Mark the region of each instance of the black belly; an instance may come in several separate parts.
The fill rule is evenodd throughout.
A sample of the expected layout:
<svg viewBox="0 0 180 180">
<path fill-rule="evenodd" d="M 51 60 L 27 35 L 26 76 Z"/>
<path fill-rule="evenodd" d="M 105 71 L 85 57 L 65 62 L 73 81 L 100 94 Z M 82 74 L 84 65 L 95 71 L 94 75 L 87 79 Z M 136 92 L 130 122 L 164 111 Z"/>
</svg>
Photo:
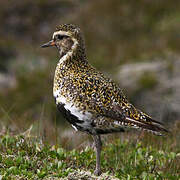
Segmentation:
<svg viewBox="0 0 180 180">
<path fill-rule="evenodd" d="M 83 120 L 79 120 L 79 118 L 71 113 L 69 110 L 65 109 L 65 104 L 61 103 L 60 102 L 57 106 L 58 109 L 66 120 L 72 125 L 76 127 L 78 130 L 83 131 L 90 134 L 93 134 L 92 130 L 91 132 L 92 129 L 87 129 L 80 125 L 84 123 L 84 122 Z M 94 127 L 93 123 L 91 124 L 93 129 L 93 127 Z"/>
<path fill-rule="evenodd" d="M 84 122 L 84 121 L 78 119 L 78 117 L 72 114 L 71 113 L 68 109 L 67 111 L 64 106 L 66 105 L 62 103 L 59 103 L 57 106 L 58 110 L 60 111 L 63 116 L 67 121 L 78 129 L 80 129 L 80 126 L 77 125 L 77 123 L 80 124 Z"/>
</svg>

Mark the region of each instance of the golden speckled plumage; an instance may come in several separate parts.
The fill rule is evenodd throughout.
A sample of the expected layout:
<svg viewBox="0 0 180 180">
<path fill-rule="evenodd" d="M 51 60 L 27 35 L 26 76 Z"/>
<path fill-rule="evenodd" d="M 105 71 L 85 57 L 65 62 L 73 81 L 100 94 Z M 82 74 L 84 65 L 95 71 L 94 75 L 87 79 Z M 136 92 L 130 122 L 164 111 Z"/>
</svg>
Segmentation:
<svg viewBox="0 0 180 180">
<path fill-rule="evenodd" d="M 86 55 L 84 41 L 80 29 L 73 25 L 69 24 L 65 24 L 59 26 L 53 36 L 53 40 L 42 46 L 46 47 L 54 45 L 58 48 L 60 55 L 60 59 L 57 65 L 55 73 L 53 91 L 57 106 L 58 106 L 67 119 L 75 128 L 89 133 L 96 137 L 95 141 L 97 145 L 97 154 L 99 157 L 100 141 L 100 134 L 108 133 L 112 132 L 123 131 L 123 127 L 137 128 L 155 133 L 155 134 L 160 135 L 164 132 L 168 132 L 163 128 L 162 124 L 154 120 L 149 116 L 137 109 L 131 104 L 127 100 L 121 89 L 119 87 L 114 81 L 108 78 L 89 64 Z M 99 174 L 100 170 L 99 160 L 97 156 L 96 174 Z"/>
<path fill-rule="evenodd" d="M 81 34 L 80 29 L 75 27 L 74 25 L 62 25 L 57 28 L 57 31 L 64 31 L 72 33 L 72 36 L 77 39 L 78 43 L 77 49 L 75 50 L 73 55 L 68 57 L 62 64 L 60 60 L 57 66 L 55 75 L 54 80 L 54 92 L 61 88 L 60 92 L 69 102 L 73 102 L 73 105 L 77 107 L 82 113 L 86 111 L 93 114 L 92 118 L 93 120 L 94 128 L 100 130 L 105 133 L 108 132 L 118 131 L 118 127 L 133 127 L 151 131 L 159 135 L 163 129 L 159 123 L 151 119 L 152 118 L 139 110 L 138 110 L 131 104 L 127 101 L 125 96 L 119 86 L 109 78 L 105 77 L 102 73 L 98 71 L 88 63 L 85 53 L 84 41 Z M 159 126 L 155 125 L 159 124 Z"/>
</svg>

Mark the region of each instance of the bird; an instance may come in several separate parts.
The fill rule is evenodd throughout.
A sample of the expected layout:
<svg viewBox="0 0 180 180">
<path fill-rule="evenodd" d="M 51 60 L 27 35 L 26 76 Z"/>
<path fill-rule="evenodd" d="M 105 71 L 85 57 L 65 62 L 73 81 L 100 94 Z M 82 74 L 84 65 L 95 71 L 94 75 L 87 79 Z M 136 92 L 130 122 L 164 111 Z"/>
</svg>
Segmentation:
<svg viewBox="0 0 180 180">
<path fill-rule="evenodd" d="M 129 102 L 118 84 L 110 78 L 106 76 L 91 65 L 88 60 L 86 53 L 85 43 L 83 35 L 79 27 L 73 24 L 62 24 L 57 26 L 51 40 L 41 46 L 43 48 L 55 46 L 59 53 L 59 60 L 56 67 L 53 86 L 53 95 L 58 109 L 72 126 L 77 131 L 82 131 L 89 134 L 93 137 L 95 147 L 96 159 L 96 167 L 94 173 L 97 176 L 101 174 L 100 158 L 102 146 L 101 135 L 116 132 L 123 132 L 127 128 L 133 128 L 150 132 L 156 135 L 163 135 L 168 132 L 161 122 L 156 121 L 150 116 L 138 109 Z"/>
</svg>

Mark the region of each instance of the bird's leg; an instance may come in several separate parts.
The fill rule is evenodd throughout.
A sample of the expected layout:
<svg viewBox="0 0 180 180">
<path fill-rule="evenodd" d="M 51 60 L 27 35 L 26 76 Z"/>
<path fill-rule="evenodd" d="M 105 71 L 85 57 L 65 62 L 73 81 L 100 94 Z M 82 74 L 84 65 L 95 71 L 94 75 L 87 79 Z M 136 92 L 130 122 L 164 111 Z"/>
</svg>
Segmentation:
<svg viewBox="0 0 180 180">
<path fill-rule="evenodd" d="M 101 150 L 102 144 L 100 135 L 93 135 L 94 142 L 95 146 L 96 158 L 96 168 L 94 174 L 96 175 L 100 175 L 101 173 L 100 160 Z"/>
</svg>

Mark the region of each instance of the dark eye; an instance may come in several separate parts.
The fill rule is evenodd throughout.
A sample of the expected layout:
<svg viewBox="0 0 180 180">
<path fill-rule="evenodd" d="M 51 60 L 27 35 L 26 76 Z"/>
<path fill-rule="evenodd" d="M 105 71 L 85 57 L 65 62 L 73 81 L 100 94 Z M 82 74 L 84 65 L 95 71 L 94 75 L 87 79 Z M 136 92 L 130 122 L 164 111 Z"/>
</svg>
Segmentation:
<svg viewBox="0 0 180 180">
<path fill-rule="evenodd" d="M 65 35 L 60 35 L 60 34 L 55 37 L 60 40 L 61 40 L 66 37 L 69 37 Z"/>
<path fill-rule="evenodd" d="M 57 35 L 57 39 L 61 40 L 65 37 L 63 35 Z"/>
</svg>

